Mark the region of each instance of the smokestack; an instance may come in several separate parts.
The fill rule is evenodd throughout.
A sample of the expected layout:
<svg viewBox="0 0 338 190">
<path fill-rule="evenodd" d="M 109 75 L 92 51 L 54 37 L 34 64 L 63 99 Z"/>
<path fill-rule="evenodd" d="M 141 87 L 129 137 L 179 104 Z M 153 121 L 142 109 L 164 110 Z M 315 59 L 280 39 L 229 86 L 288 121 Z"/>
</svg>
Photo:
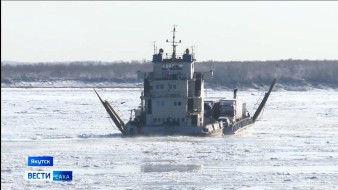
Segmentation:
<svg viewBox="0 0 338 190">
<path fill-rule="evenodd" d="M 234 89 L 234 99 L 238 98 L 237 97 L 237 89 Z"/>
</svg>

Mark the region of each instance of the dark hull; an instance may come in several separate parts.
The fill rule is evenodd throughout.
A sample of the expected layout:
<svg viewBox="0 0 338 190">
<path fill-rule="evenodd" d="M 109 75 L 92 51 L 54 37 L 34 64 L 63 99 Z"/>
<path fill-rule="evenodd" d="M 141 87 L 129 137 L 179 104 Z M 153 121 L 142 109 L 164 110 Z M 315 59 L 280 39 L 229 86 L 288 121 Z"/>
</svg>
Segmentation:
<svg viewBox="0 0 338 190">
<path fill-rule="evenodd" d="M 198 126 L 169 126 L 165 125 L 159 126 L 133 126 L 132 124 L 128 123 L 126 125 L 123 132 L 124 136 L 132 137 L 135 136 L 194 136 L 203 137 L 222 136 L 223 134 L 223 123 L 219 122 L 214 122 L 216 123 L 206 125 L 204 126 L 196 127 Z"/>
<path fill-rule="evenodd" d="M 244 129 L 245 127 L 250 125 L 254 123 L 253 119 L 250 117 L 242 119 L 238 121 L 237 121 L 231 125 L 229 126 L 225 126 L 223 129 L 223 134 L 226 135 L 231 135 L 235 133 L 237 131 L 241 129 Z"/>
<path fill-rule="evenodd" d="M 175 136 L 184 136 L 201 137 L 221 137 L 223 136 L 223 132 L 224 131 L 220 130 L 219 131 L 211 133 L 192 133 L 188 132 L 184 133 L 178 132 L 174 132 L 168 133 L 162 132 L 156 133 L 158 132 L 142 133 L 144 132 L 136 133 L 128 133 L 123 136 L 128 137 L 155 137 Z"/>
</svg>

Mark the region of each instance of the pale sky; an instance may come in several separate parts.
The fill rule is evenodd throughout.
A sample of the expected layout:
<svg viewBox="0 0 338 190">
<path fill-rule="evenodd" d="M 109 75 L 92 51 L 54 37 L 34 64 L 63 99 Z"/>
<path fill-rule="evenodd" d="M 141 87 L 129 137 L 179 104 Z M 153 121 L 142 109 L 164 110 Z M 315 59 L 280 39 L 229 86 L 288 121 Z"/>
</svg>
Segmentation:
<svg viewBox="0 0 338 190">
<path fill-rule="evenodd" d="M 195 44 L 197 62 L 210 60 L 219 61 L 272 60 L 289 59 L 338 59 L 338 2 L 284 2 L 280 1 L 272 2 L 239 2 L 217 1 L 212 2 L 190 1 L 183 2 L 175 1 L 156 2 L 152 1 L 125 2 L 107 1 L 96 2 L 92 1 L 74 2 L 45 2 L 39 1 L 15 2 L 1 1 L 1 61 L 25 61 L 29 62 L 48 61 L 110 61 L 151 60 L 153 52 L 153 41 L 156 41 L 158 48 L 163 48 L 166 53 L 171 53 L 171 46 L 164 41 L 172 37 L 172 29 L 174 24 L 178 25 L 176 39 L 183 40 L 176 53 L 183 53 L 184 49 Z"/>
</svg>

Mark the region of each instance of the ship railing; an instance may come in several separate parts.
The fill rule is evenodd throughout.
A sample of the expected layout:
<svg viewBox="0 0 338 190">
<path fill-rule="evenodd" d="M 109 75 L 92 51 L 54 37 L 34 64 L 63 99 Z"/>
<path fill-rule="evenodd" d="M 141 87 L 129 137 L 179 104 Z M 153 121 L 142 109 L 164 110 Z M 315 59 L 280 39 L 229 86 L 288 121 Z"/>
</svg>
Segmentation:
<svg viewBox="0 0 338 190">
<path fill-rule="evenodd" d="M 172 54 L 166 53 L 163 57 L 163 61 L 169 60 L 167 61 L 172 60 L 179 61 L 183 61 L 183 55 L 185 54 L 177 54 L 175 55 L 175 59 L 172 58 Z M 191 53 L 193 54 L 190 54 L 193 61 L 195 61 L 195 53 Z"/>
<path fill-rule="evenodd" d="M 178 94 L 172 94 L 158 95 L 154 95 L 151 93 L 146 96 L 142 96 L 142 98 L 146 99 L 153 98 L 184 98 L 189 99 L 193 98 L 197 98 L 200 96 L 192 96 L 190 93 L 189 96 L 186 96 L 186 94 L 182 95 Z"/>
<path fill-rule="evenodd" d="M 152 78 L 148 78 L 148 80 L 185 80 L 189 79 L 188 77 L 183 75 L 179 76 L 170 75 L 165 77 Z"/>
<path fill-rule="evenodd" d="M 150 80 L 150 81 L 153 80 L 186 80 L 190 78 L 186 75 L 180 74 L 171 74 L 169 75 L 164 76 L 160 77 L 156 77 L 155 79 L 153 75 L 145 75 L 145 79 Z"/>
<path fill-rule="evenodd" d="M 165 59 L 172 59 L 172 54 L 170 54 L 166 53 L 163 57 Z M 183 54 L 176 54 L 176 60 L 183 59 Z"/>
</svg>

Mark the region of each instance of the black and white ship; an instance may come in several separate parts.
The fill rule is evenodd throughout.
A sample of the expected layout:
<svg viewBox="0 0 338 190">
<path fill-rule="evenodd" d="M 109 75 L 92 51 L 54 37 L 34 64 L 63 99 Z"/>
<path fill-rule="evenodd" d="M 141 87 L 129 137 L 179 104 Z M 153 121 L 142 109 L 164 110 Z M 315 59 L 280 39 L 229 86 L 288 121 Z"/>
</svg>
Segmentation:
<svg viewBox="0 0 338 190">
<path fill-rule="evenodd" d="M 163 49 L 159 49 L 158 53 L 154 52 L 152 61 L 153 65 L 153 71 L 144 74 L 144 88 L 141 97 L 141 107 L 131 110 L 131 116 L 129 121 L 125 123 L 118 115 L 109 102 L 102 99 L 96 91 L 95 91 L 101 102 L 116 126 L 124 136 L 172 136 L 176 135 L 183 136 L 217 136 L 233 134 L 239 130 L 254 123 L 260 114 L 274 86 L 276 80 L 275 78 L 255 113 L 251 117 L 245 105 L 237 96 L 237 89 L 235 89 L 233 98 L 229 99 L 224 98 L 216 101 L 209 101 L 205 100 L 204 89 L 204 79 L 212 77 L 212 71 L 208 72 L 195 72 L 195 55 L 188 49 L 181 55 L 176 54 L 176 48 L 181 41 L 175 41 L 175 35 L 176 29 L 174 25 L 172 41 L 166 41 L 172 44 L 173 51 L 170 56 L 164 54 Z"/>
</svg>

